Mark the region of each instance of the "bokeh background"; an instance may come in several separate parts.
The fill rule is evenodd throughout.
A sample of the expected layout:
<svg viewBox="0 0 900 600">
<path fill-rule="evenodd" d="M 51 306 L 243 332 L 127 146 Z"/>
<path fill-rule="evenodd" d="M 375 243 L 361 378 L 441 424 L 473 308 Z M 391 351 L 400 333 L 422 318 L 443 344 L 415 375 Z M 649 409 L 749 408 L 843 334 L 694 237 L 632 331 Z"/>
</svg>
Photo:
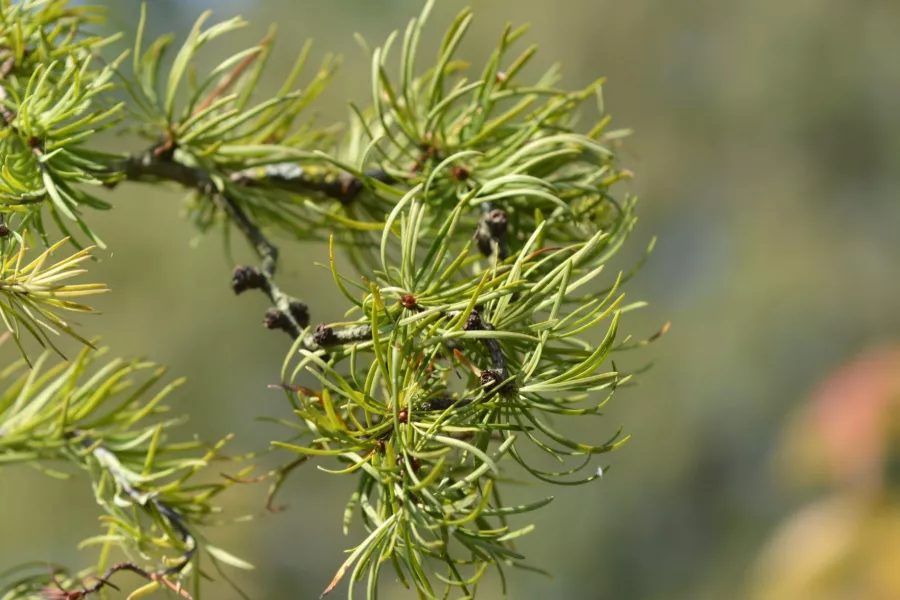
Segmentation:
<svg viewBox="0 0 900 600">
<path fill-rule="evenodd" d="M 529 39 L 540 44 L 539 64 L 563 63 L 566 85 L 577 86 L 605 74 L 607 107 L 617 125 L 637 130 L 627 143 L 626 162 L 637 174 L 631 190 L 642 198 L 632 249 L 638 253 L 653 235 L 660 237 L 654 254 L 628 293 L 651 304 L 628 319 L 628 330 L 641 338 L 671 320 L 673 329 L 641 357 L 656 363 L 636 387 L 617 393 L 606 416 L 584 432 L 604 440 L 622 423 L 634 439 L 607 459 L 613 467 L 604 479 L 584 488 L 523 489 L 524 496 L 557 496 L 537 517 L 538 530 L 520 546 L 532 561 L 555 573 L 552 581 L 524 573 L 512 577 L 511 598 L 717 599 L 900 599 L 900 504 L 897 499 L 895 408 L 900 400 L 900 268 L 900 68 L 900 4 L 894 0 L 677 0 L 478 0 L 474 27 L 461 54 L 476 59 L 486 56 L 506 21 L 533 23 Z M 180 194 L 132 186 L 114 196 L 118 210 L 91 220 L 113 250 L 94 270 L 116 290 L 103 303 L 104 316 L 85 318 L 86 330 L 99 332 L 117 354 L 144 354 L 191 378 L 177 395 L 176 407 L 193 415 L 189 428 L 208 438 L 235 432 L 234 452 L 260 448 L 284 433 L 254 417 L 288 414 L 282 396 L 265 388 L 277 380 L 287 341 L 261 328 L 262 297 L 234 297 L 227 284 L 234 261 L 246 256 L 241 246 L 230 259 L 215 236 L 200 240 L 180 216 Z M 150 0 L 150 33 L 185 32 L 203 9 L 213 8 L 218 19 L 243 14 L 253 25 L 216 47 L 209 61 L 256 42 L 277 21 L 280 37 L 263 91 L 274 88 L 307 37 L 313 37 L 318 58 L 329 50 L 345 56 L 344 66 L 319 110 L 325 122 L 344 118 L 345 99 L 366 99 L 369 64 L 351 36 L 357 31 L 377 43 L 419 11 L 419 0 Z M 218 531 L 213 538 L 259 566 L 257 572 L 235 576 L 251 598 L 317 598 L 352 544 L 339 533 L 349 482 L 308 468 L 297 472 L 281 496 L 289 511 Z M 0 567 L 30 557 L 86 566 L 92 555 L 76 551 L 77 541 L 96 533 L 96 507 L 74 485 L 19 468 L 3 475 L 0 503 Z M 309 301 L 316 321 L 337 320 L 344 304 L 324 271 L 313 263 L 325 259 L 322 247 L 286 245 L 282 286 Z M 109 0 L 111 28 L 134 32 L 139 6 L 137 0 Z M 229 509 L 261 515 L 263 487 L 241 487 L 230 496 Z M 431 51 L 462 2 L 441 0 L 431 22 Z M 485 588 L 484 598 L 501 597 L 494 583 Z M 388 584 L 384 598 L 407 597 Z M 220 598 L 236 597 L 227 587 L 216 585 Z M 108 142 L 131 148 L 132 139 Z"/>
</svg>

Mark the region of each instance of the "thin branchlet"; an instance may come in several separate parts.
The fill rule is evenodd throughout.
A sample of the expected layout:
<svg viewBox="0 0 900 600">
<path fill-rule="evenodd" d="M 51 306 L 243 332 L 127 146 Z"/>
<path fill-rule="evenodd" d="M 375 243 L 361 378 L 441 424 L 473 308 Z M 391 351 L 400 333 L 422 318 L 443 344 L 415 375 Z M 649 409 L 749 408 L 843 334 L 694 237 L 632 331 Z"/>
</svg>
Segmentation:
<svg viewBox="0 0 900 600">
<path fill-rule="evenodd" d="M 254 188 L 272 188 L 304 196 L 321 196 L 337 200 L 343 205 L 350 205 L 364 189 L 365 185 L 362 179 L 348 173 L 326 173 L 311 171 L 293 163 L 276 163 L 276 164 L 237 171 L 228 176 L 232 182 L 242 186 Z M 382 170 L 372 170 L 365 173 L 366 179 L 390 184 L 395 182 L 394 178 Z"/>
<path fill-rule="evenodd" d="M 243 210 L 238 202 L 229 194 L 228 189 L 219 189 L 211 175 L 204 170 L 185 165 L 158 151 L 158 146 L 144 153 L 124 161 L 121 169 L 127 179 L 133 181 L 164 180 L 174 182 L 196 191 L 221 208 L 249 243 L 261 261 L 261 268 L 253 271 L 248 283 L 249 267 L 239 267 L 232 279 L 232 288 L 238 293 L 248 289 L 258 289 L 265 293 L 278 313 L 278 320 L 272 319 L 274 313 L 268 312 L 265 321 L 268 328 L 284 330 L 292 339 L 298 338 L 308 323 L 308 309 L 305 304 L 282 291 L 274 281 L 279 257 L 279 250 Z"/>
<path fill-rule="evenodd" d="M 39 593 L 45 600 L 82 600 L 92 595 L 97 594 L 105 587 L 111 587 L 116 590 L 120 589 L 109 580 L 119 572 L 131 572 L 151 582 L 159 585 L 188 600 L 192 600 L 192 596 L 181 586 L 170 581 L 164 576 L 155 572 L 148 571 L 131 562 L 120 562 L 110 567 L 102 576 L 96 577 L 97 581 L 94 585 L 77 590 L 70 591 L 63 588 L 56 580 L 55 574 L 52 578 L 56 587 L 44 586 Z"/>
<path fill-rule="evenodd" d="M 76 430 L 65 434 L 65 439 L 77 441 L 81 447 L 90 451 L 97 461 L 113 478 L 122 491 L 127 494 L 135 505 L 145 510 L 150 506 L 166 521 L 179 536 L 186 549 L 182 555 L 176 560 L 174 565 L 161 571 L 157 575 L 161 577 L 178 574 L 189 565 L 197 551 L 197 542 L 186 525 L 183 517 L 171 507 L 152 494 L 144 494 L 132 484 L 128 474 L 122 469 L 119 461 L 115 454 L 92 438 Z"/>
<path fill-rule="evenodd" d="M 371 326 L 365 324 L 346 328 L 336 329 L 327 326 L 323 323 L 319 323 L 316 327 L 313 335 L 313 339 L 318 346 L 326 347 L 358 343 L 371 340 L 372 334 L 372 330 Z"/>
<path fill-rule="evenodd" d="M 487 351 L 491 361 L 491 367 L 483 370 L 480 377 L 482 386 L 491 391 L 496 390 L 504 394 L 514 391 L 515 385 L 510 376 L 505 355 L 499 341 L 494 338 L 481 338 L 481 342 Z M 489 331 L 494 328 L 485 321 L 476 310 L 472 310 L 466 320 L 464 327 L 465 331 Z"/>
</svg>

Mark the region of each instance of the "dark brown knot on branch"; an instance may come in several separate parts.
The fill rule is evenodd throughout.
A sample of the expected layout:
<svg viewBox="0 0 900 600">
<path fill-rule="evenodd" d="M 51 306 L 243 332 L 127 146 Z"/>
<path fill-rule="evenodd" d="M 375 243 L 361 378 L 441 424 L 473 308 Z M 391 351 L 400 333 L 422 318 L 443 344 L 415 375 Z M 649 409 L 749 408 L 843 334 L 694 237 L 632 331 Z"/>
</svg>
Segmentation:
<svg viewBox="0 0 900 600">
<path fill-rule="evenodd" d="M 266 328 L 272 330 L 282 330 L 290 333 L 293 329 L 293 325 L 290 318 L 284 312 L 277 308 L 273 307 L 266 311 L 263 323 Z"/>
<path fill-rule="evenodd" d="M 232 288 L 236 295 L 248 290 L 255 289 L 264 289 L 267 283 L 264 275 L 256 268 L 249 266 L 237 266 L 234 271 L 231 282 Z"/>
<path fill-rule="evenodd" d="M 336 336 L 333 329 L 327 326 L 323 323 L 319 323 L 316 327 L 313 336 L 315 343 L 321 346 L 336 345 Z"/>
</svg>

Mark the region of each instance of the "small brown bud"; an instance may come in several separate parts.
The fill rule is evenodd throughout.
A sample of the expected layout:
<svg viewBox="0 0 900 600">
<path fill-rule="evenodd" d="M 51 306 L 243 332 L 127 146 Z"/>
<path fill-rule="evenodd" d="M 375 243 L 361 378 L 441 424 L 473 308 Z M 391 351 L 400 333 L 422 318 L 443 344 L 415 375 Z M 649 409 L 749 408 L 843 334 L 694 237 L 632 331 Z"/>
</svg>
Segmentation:
<svg viewBox="0 0 900 600">
<path fill-rule="evenodd" d="M 403 409 L 398 413 L 398 418 L 399 422 L 403 423 L 407 423 L 408 421 L 408 411 L 407 409 Z"/>
<path fill-rule="evenodd" d="M 411 294 L 405 294 L 400 299 L 402 307 L 412 310 L 418 308 L 418 304 L 415 296 Z"/>
<path fill-rule="evenodd" d="M 453 178 L 457 181 L 466 181 L 470 176 L 469 170 L 464 167 L 458 166 L 453 168 L 451 173 Z"/>
<path fill-rule="evenodd" d="M 9 235 L 10 234 L 10 230 L 8 226 L 4 223 L 0 223 L 0 237 L 5 237 Z"/>
</svg>

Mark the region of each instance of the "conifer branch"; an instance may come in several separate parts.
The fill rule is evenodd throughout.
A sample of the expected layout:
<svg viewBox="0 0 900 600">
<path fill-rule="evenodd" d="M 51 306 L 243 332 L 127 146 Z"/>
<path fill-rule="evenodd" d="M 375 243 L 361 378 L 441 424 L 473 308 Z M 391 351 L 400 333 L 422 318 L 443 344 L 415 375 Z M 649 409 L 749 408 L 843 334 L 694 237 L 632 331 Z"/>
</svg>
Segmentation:
<svg viewBox="0 0 900 600">
<path fill-rule="evenodd" d="M 371 340 L 372 332 L 371 326 L 366 324 L 335 330 L 334 328 L 326 326 L 323 322 L 315 327 L 313 338 L 314 342 L 320 346 L 325 347 L 365 342 Z"/>
<path fill-rule="evenodd" d="M 219 190 L 211 176 L 204 170 L 187 166 L 175 160 L 157 146 L 139 156 L 126 159 L 122 171 L 129 181 L 143 181 L 158 179 L 171 181 L 198 192 L 221 207 L 251 246 L 261 261 L 261 268 L 237 266 L 232 277 L 232 289 L 238 295 L 249 289 L 258 289 L 264 292 L 274 306 L 265 314 L 264 323 L 267 328 L 285 331 L 295 341 L 309 324 L 309 309 L 306 304 L 282 291 L 274 281 L 280 251 L 250 218 L 227 190 Z M 315 335 L 307 335 L 302 342 L 303 348 L 315 352 L 325 346 L 342 344 L 369 339 L 371 328 L 364 327 L 351 335 L 340 331 L 332 337 L 325 337 L 324 330 L 317 329 Z M 319 191 L 328 190 L 328 195 L 344 203 L 350 201 L 363 187 L 357 178 L 348 175 L 339 183 L 322 183 Z M 250 178 L 246 171 L 230 180 L 240 185 L 259 185 L 270 179 Z M 302 177 L 277 177 L 275 181 L 288 182 L 294 191 L 299 192 L 296 181 Z M 386 182 L 391 180 L 387 175 L 376 172 L 372 177 Z M 290 169 L 281 164 L 281 173 L 303 171 L 300 167 Z M 317 185 L 314 178 L 309 178 L 305 190 Z"/>
<path fill-rule="evenodd" d="M 176 560 L 174 565 L 159 572 L 159 576 L 175 575 L 184 570 L 190 563 L 197 551 L 197 541 L 188 529 L 184 522 L 184 518 L 174 509 L 151 494 L 143 494 L 131 484 L 127 474 L 123 471 L 116 455 L 111 451 L 89 438 L 83 438 L 81 443 L 86 448 L 90 448 L 94 457 L 110 474 L 116 482 L 135 504 L 145 509 L 149 503 L 169 524 L 178 534 L 187 549 Z"/>
<path fill-rule="evenodd" d="M 584 485 L 600 476 L 592 457 L 617 449 L 623 439 L 577 441 L 558 425 L 561 416 L 596 415 L 612 393 L 634 374 L 619 373 L 610 354 L 646 344 L 617 340 L 621 317 L 644 303 L 624 304 L 620 288 L 634 272 L 605 281 L 608 264 L 634 228 L 634 198 L 609 191 L 632 174 L 618 164 L 617 148 L 626 131 L 609 131 L 600 80 L 580 90 L 561 89 L 557 70 L 524 80 L 535 47 L 509 54 L 526 29 L 507 27 L 481 72 L 470 73 L 456 55 L 473 18 L 468 8 L 451 23 L 431 67 L 418 59 L 433 1 L 407 26 L 398 63 L 388 56 L 391 43 L 371 50 L 372 90 L 369 107 L 353 107 L 348 128 L 317 128 L 312 118 L 299 118 L 330 82 L 336 61 L 327 56 L 309 81 L 297 85 L 311 46 L 305 45 L 280 89 L 271 97 L 257 98 L 274 35 L 207 68 L 198 55 L 211 41 L 247 24 L 240 16 L 210 25 L 204 13 L 178 49 L 167 35 L 145 44 L 146 5 L 142 12 L 129 76 L 118 71 L 123 58 L 101 61 L 99 52 L 116 38 L 93 37 L 87 24 L 103 20 L 95 6 L 60 11 L 67 0 L 0 2 L 0 23 L 24 26 L 0 28 L 0 259 L 0 316 L 17 344 L 22 330 L 51 346 L 45 328 L 81 339 L 55 311 L 89 311 L 73 299 L 106 290 L 99 284 L 69 285 L 87 252 L 50 264 L 49 219 L 67 236 L 72 223 L 98 247 L 106 247 L 85 220 L 87 209 L 106 210 L 113 206 L 86 189 L 126 182 L 179 186 L 187 191 L 188 215 L 201 232 L 222 224 L 236 228 L 257 256 L 254 266 L 237 266 L 230 282 L 235 294 L 259 289 L 271 303 L 263 322 L 294 339 L 278 385 L 291 405 L 290 437 L 271 446 L 300 455 L 267 476 L 252 479 L 250 466 L 217 482 L 187 483 L 226 443 L 169 442 L 162 398 L 179 383 L 175 381 L 149 400 L 141 397 L 164 373 L 149 363 L 115 361 L 85 381 L 80 379 L 95 354 L 86 346 L 76 359 L 41 375 L 45 354 L 0 397 L 0 463 L 69 460 L 91 472 L 96 502 L 110 515 L 110 530 L 87 542 L 134 552 L 137 560 L 64 577 L 69 588 L 100 572 L 95 585 L 71 591 L 47 586 L 46 574 L 0 584 L 0 597 L 21 600 L 41 594 L 49 600 L 82 600 L 103 590 L 118 571 L 130 571 L 159 586 L 189 598 L 178 582 L 205 577 L 199 563 L 246 568 L 253 566 L 208 543 L 203 530 L 220 508 L 210 501 L 231 484 L 274 479 L 266 507 L 290 472 L 304 462 L 330 456 L 345 464 L 337 473 L 359 478 L 344 514 L 358 514 L 366 533 L 326 587 L 326 595 L 346 575 L 353 582 L 368 577 L 368 598 L 375 598 L 385 564 L 421 597 L 474 596 L 489 566 L 527 568 L 512 543 L 534 527 L 511 528 L 513 516 L 542 508 L 553 498 L 512 506 L 501 500 L 505 464 L 516 462 L 538 481 Z M 342 323 L 310 326 L 310 309 L 275 283 L 281 250 L 270 236 L 275 229 L 295 240 L 329 242 L 330 274 L 349 306 Z M 163 141 L 131 157 L 98 152 L 88 141 L 123 118 L 146 139 Z M 35 261 L 22 267 L 27 228 L 49 249 Z M 547 454 L 564 466 L 548 472 L 522 446 Z M 153 376 L 128 392 L 131 372 L 153 368 Z M 585 104 L 594 113 L 591 127 L 577 128 Z M 339 273 L 338 248 L 354 272 Z M 118 80 L 131 100 L 108 93 Z M 27 364 L 0 371 L 0 381 Z"/>
<path fill-rule="evenodd" d="M 72 591 L 64 589 L 56 579 L 55 574 L 52 578 L 57 587 L 44 586 L 40 591 L 40 595 L 47 600 L 82 600 L 91 595 L 98 593 L 105 587 L 111 587 L 118 590 L 117 586 L 111 583 L 110 579 L 119 572 L 131 572 L 149 581 L 157 584 L 188 600 L 193 600 L 191 595 L 179 585 L 173 583 L 160 574 L 143 569 L 131 562 L 121 562 L 109 568 L 104 575 L 97 577 L 97 583 L 92 586 Z"/>
<path fill-rule="evenodd" d="M 219 189 L 211 175 L 205 170 L 188 166 L 173 159 L 170 152 L 161 152 L 162 146 L 157 146 L 142 154 L 125 160 L 121 169 L 127 179 L 133 181 L 169 180 L 196 191 L 222 208 L 249 243 L 261 261 L 261 269 L 243 266 L 236 268 L 232 280 L 232 287 L 237 295 L 248 289 L 261 289 L 273 304 L 276 313 L 269 311 L 264 322 L 269 329 L 283 329 L 292 339 L 296 339 L 309 322 L 308 308 L 305 304 L 282 291 L 274 280 L 280 251 L 263 233 L 229 193 L 227 188 Z"/>
<path fill-rule="evenodd" d="M 365 187 L 361 179 L 351 174 L 342 172 L 335 174 L 324 172 L 320 169 L 306 169 L 293 163 L 278 163 L 239 171 L 230 175 L 230 181 L 243 186 L 254 188 L 272 188 L 304 196 L 322 196 L 336 200 L 345 206 L 352 203 Z M 366 171 L 365 178 L 388 184 L 394 183 L 395 179 L 381 169 Z"/>
<path fill-rule="evenodd" d="M 81 447 L 89 451 L 96 461 L 108 472 L 119 487 L 131 500 L 137 506 L 146 510 L 149 504 L 160 516 L 164 518 L 181 539 L 186 549 L 173 566 L 165 569 L 157 574 L 161 577 L 177 574 L 184 570 L 190 563 L 197 551 L 197 542 L 186 525 L 183 517 L 174 509 L 154 495 L 141 493 L 132 483 L 130 474 L 125 471 L 115 453 L 105 447 L 97 441 L 79 431 L 72 431 L 65 434 L 65 440 L 78 440 Z"/>
<path fill-rule="evenodd" d="M 274 188 L 308 197 L 323 197 L 336 200 L 343 205 L 351 204 L 366 186 L 361 179 L 348 173 L 337 173 L 322 169 L 305 169 L 293 163 L 277 163 L 272 165 L 241 170 L 228 175 L 228 180 L 235 185 L 250 188 Z M 117 165 L 112 171 L 121 171 L 127 180 L 141 182 L 171 181 L 208 195 L 208 188 L 215 185 L 210 174 L 204 169 L 189 166 L 173 159 L 171 143 L 164 142 L 153 147 L 144 153 L 130 156 Z M 394 179 L 383 170 L 375 169 L 365 173 L 366 178 L 388 184 L 395 183 Z"/>
</svg>

